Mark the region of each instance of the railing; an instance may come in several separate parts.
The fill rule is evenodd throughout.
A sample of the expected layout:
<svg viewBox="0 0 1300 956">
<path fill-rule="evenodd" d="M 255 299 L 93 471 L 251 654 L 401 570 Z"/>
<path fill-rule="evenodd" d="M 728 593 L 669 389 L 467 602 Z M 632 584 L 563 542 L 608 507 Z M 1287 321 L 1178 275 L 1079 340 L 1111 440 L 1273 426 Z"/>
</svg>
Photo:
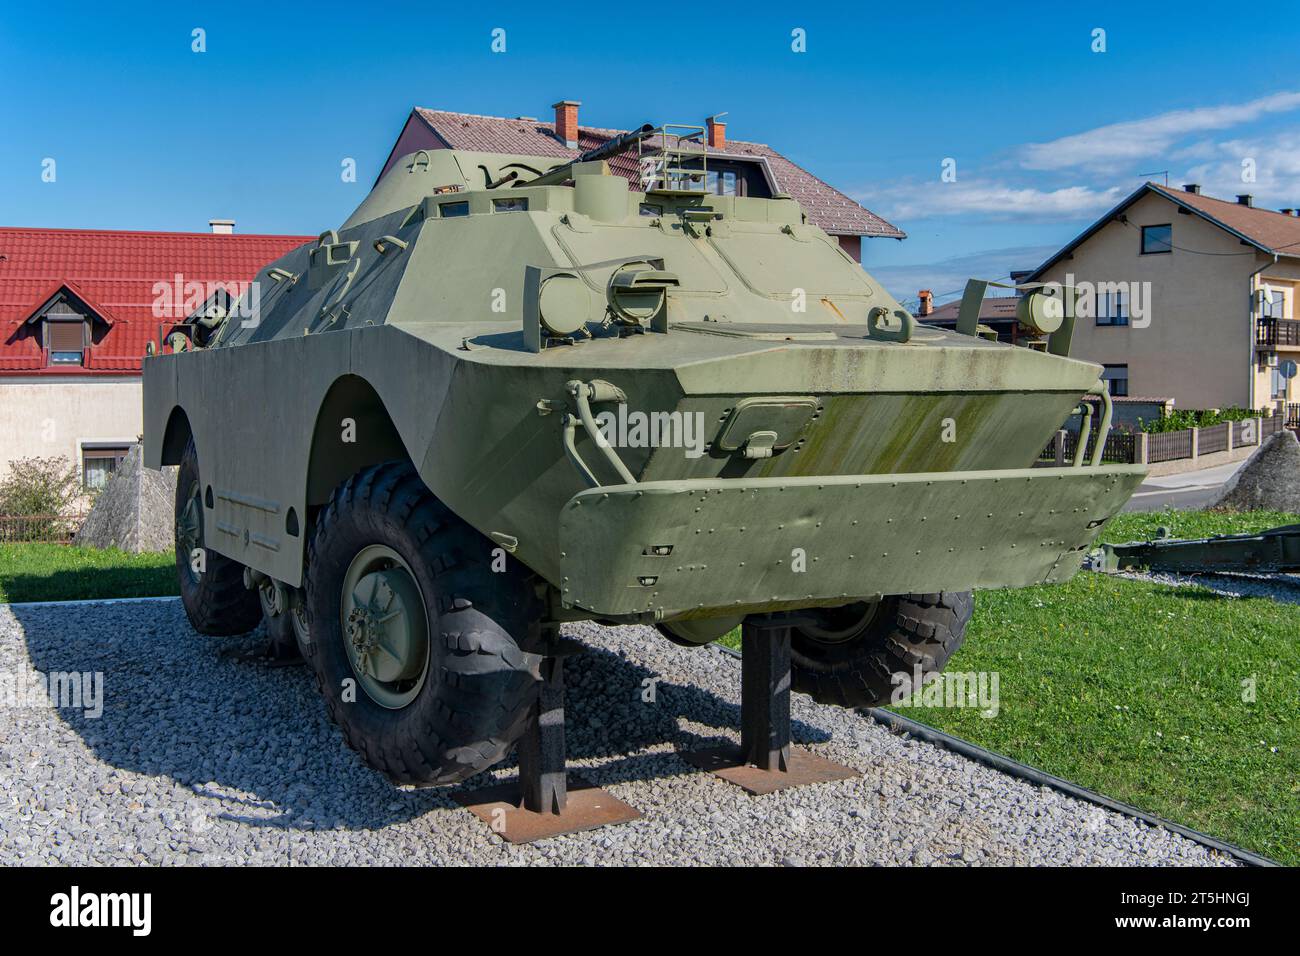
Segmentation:
<svg viewBox="0 0 1300 956">
<path fill-rule="evenodd" d="M 0 515 L 0 543 L 44 543 L 69 544 L 86 518 L 85 514 L 63 515 Z"/>
<path fill-rule="evenodd" d="M 1286 406 L 1285 427 L 1293 429 L 1300 428 L 1300 403 L 1288 403 Z"/>
<path fill-rule="evenodd" d="M 1272 348 L 1281 347 L 1300 347 L 1300 320 L 1262 317 L 1257 320 L 1256 329 L 1256 347 Z"/>
</svg>

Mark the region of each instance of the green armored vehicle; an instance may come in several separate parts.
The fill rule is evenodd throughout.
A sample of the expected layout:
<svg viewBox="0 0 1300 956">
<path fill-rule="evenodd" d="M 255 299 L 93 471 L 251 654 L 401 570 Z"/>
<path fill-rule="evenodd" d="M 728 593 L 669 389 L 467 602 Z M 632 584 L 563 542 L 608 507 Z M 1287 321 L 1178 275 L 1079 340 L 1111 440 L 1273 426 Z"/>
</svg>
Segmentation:
<svg viewBox="0 0 1300 956">
<path fill-rule="evenodd" d="M 747 620 L 793 612 L 792 687 L 823 702 L 862 707 L 887 700 L 901 673 L 938 671 L 963 638 L 975 590 L 1066 580 L 1143 476 L 1141 467 L 1099 465 L 1110 410 L 1096 365 L 1067 358 L 1072 320 L 1060 289 L 1026 294 L 1021 325 L 1039 335 L 1029 348 L 991 341 L 965 312 L 958 332 L 920 325 L 790 199 L 705 195 L 708 156 L 695 129 L 643 127 L 567 164 L 540 157 L 423 149 L 399 160 L 343 225 L 265 267 L 240 300 L 217 294 L 144 362 L 146 463 L 178 466 L 177 561 L 184 609 L 199 632 L 243 634 L 264 619 L 277 640 L 300 647 L 344 736 L 369 764 L 401 783 L 454 783 L 502 759 L 528 724 L 546 657 L 563 652 L 558 624 L 578 619 L 651 625 L 677 643 L 703 645 Z M 1070 467 L 1032 468 L 1056 430 L 1090 392 L 1105 407 L 1095 452 Z M 645 189 L 609 172 L 607 157 L 639 160 Z"/>
</svg>

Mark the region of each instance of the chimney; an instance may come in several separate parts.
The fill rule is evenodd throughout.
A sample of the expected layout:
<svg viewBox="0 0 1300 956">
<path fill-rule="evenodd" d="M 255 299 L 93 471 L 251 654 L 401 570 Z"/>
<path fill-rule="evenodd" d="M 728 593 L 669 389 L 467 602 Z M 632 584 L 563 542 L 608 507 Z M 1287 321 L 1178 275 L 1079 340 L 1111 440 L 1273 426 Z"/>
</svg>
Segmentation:
<svg viewBox="0 0 1300 956">
<path fill-rule="evenodd" d="M 552 105 L 555 111 L 555 135 L 567 148 L 576 149 L 578 145 L 578 109 L 580 105 L 580 101 L 562 100 Z"/>
<path fill-rule="evenodd" d="M 1248 207 L 1253 207 L 1253 195 L 1249 194 L 1237 194 L 1236 199 L 1238 204 Z"/>
<path fill-rule="evenodd" d="M 227 219 L 210 219 L 209 224 L 212 234 L 225 235 L 229 235 L 234 233 L 235 220 Z"/>
<path fill-rule="evenodd" d="M 930 316 L 933 312 L 933 295 L 931 290 L 920 290 L 918 294 L 920 304 L 918 314 L 921 316 Z"/>
<path fill-rule="evenodd" d="M 1278 211 L 1284 215 L 1291 216 L 1294 214 L 1295 210 L 1292 208 L 1283 208 Z"/>
<path fill-rule="evenodd" d="M 726 149 L 726 124 L 720 120 L 718 116 L 711 116 L 706 119 L 707 137 L 708 147 L 722 151 Z"/>
<path fill-rule="evenodd" d="M 1193 194 L 1200 194 L 1201 189 L 1200 184 L 1184 184 L 1182 187 L 1185 192 Z"/>
</svg>

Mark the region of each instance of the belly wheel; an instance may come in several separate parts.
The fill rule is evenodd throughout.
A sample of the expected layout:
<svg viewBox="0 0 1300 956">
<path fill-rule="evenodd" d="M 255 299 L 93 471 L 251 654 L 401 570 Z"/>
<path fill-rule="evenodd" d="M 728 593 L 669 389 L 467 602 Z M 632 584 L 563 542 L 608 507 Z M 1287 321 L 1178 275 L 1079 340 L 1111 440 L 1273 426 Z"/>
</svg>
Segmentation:
<svg viewBox="0 0 1300 956">
<path fill-rule="evenodd" d="M 887 597 L 875 602 L 863 602 L 818 612 L 816 623 L 795 629 L 792 634 L 791 665 L 793 688 L 822 703 L 851 707 L 871 707 L 889 703 L 897 683 L 893 675 L 904 674 L 913 685 L 918 670 L 922 679 L 941 671 L 962 642 L 973 610 L 972 592 L 944 592 Z"/>
</svg>

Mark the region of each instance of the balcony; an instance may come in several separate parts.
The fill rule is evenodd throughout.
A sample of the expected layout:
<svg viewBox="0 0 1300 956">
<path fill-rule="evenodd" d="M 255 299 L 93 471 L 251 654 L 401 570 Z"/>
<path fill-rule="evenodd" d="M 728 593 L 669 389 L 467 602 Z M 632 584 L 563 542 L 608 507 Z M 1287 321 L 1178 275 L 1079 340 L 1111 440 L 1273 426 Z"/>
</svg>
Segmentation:
<svg viewBox="0 0 1300 956">
<path fill-rule="evenodd" d="M 1300 348 L 1300 320 L 1262 317 L 1256 320 L 1256 347 L 1260 349 L 1275 349 L 1279 347 Z"/>
</svg>

